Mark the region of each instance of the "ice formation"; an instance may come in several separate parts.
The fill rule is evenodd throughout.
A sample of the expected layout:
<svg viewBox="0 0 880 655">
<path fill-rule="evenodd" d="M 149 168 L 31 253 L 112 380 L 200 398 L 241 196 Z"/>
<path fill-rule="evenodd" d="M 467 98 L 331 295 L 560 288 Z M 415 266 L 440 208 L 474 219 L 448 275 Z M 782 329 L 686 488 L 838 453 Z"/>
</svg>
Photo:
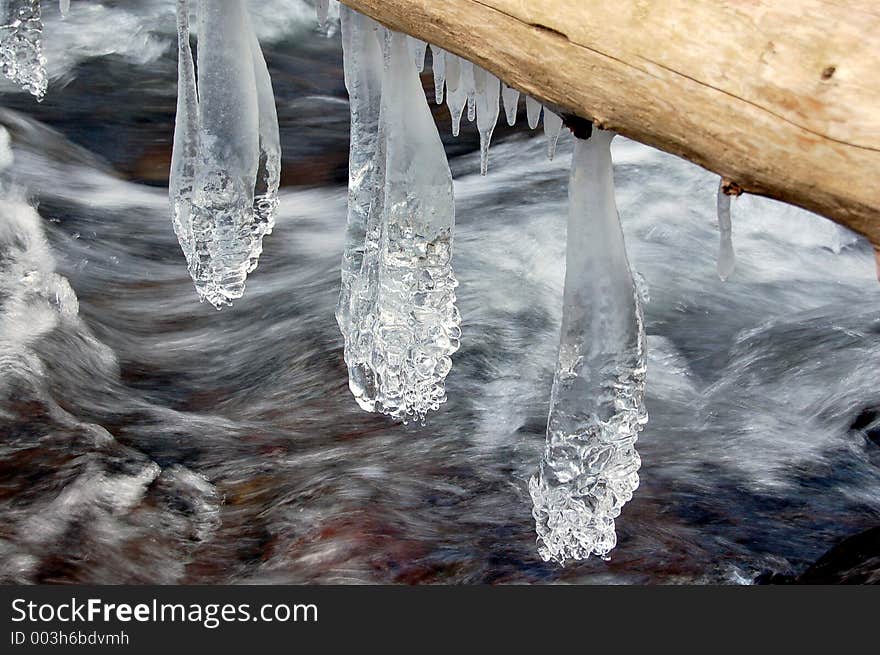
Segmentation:
<svg viewBox="0 0 880 655">
<path fill-rule="evenodd" d="M 718 275 L 722 281 L 726 281 L 734 271 L 735 265 L 735 254 L 732 241 L 731 197 L 725 193 L 723 178 L 719 184 L 717 195 L 717 215 L 720 238 L 720 245 L 717 266 Z"/>
<path fill-rule="evenodd" d="M 445 401 L 445 379 L 451 368 L 451 355 L 459 348 L 460 318 L 455 302 L 456 279 L 452 269 L 452 249 L 454 218 L 452 179 L 445 152 L 403 35 L 393 32 L 389 43 L 390 57 L 383 76 L 380 131 L 385 140 L 384 198 L 379 255 L 379 285 L 373 339 L 372 365 L 378 380 L 378 402 L 383 412 L 400 419 L 421 418 Z"/>
<path fill-rule="evenodd" d="M 42 52 L 42 29 L 43 31 L 40 0 L 0 0 L 0 69 L 3 75 L 40 100 L 44 97 L 47 86 L 46 62 Z"/>
<path fill-rule="evenodd" d="M 59 0 L 59 10 L 62 16 L 62 18 L 66 18 L 69 12 L 70 8 L 70 0 Z"/>
<path fill-rule="evenodd" d="M 506 119 L 509 126 L 514 126 L 516 122 L 520 93 L 517 89 L 510 87 L 505 84 L 502 84 L 502 97 L 505 110 Z"/>
<path fill-rule="evenodd" d="M 444 89 L 446 82 L 446 59 L 447 53 L 442 49 L 431 44 L 432 60 L 432 64 L 435 86 L 435 101 L 438 105 L 442 104 L 444 97 Z"/>
<path fill-rule="evenodd" d="M 550 160 L 554 159 L 557 144 L 563 125 L 562 119 L 555 113 L 544 107 L 543 115 L 544 121 L 544 130 L 548 145 L 547 155 Z"/>
<path fill-rule="evenodd" d="M 595 130 L 588 140 L 576 139 L 571 170 L 563 315 L 557 365 L 553 384 L 545 450 L 539 473 L 529 481 L 541 557 L 563 563 L 568 559 L 580 560 L 594 554 L 604 558 L 616 544 L 615 519 L 638 485 L 640 460 L 634 445 L 647 417 L 643 401 L 646 364 L 645 332 L 640 304 L 628 261 L 615 200 L 610 145 L 614 133 Z"/>
<path fill-rule="evenodd" d="M 388 31 L 343 5 L 341 11 L 346 83 L 350 95 L 351 129 L 349 212 L 337 320 L 344 337 L 350 388 L 361 407 L 405 420 L 420 419 L 445 401 L 445 379 L 451 367 L 451 355 L 459 348 L 460 318 L 455 303 L 456 280 L 451 267 L 454 206 L 451 175 L 441 140 L 426 101 L 408 37 Z"/>
<path fill-rule="evenodd" d="M 178 0 L 179 91 L 169 190 L 172 205 L 173 223 L 199 296 L 219 309 L 243 295 L 247 274 L 255 268 L 262 249 L 262 236 L 272 231 L 280 173 L 280 143 L 271 82 L 243 1 L 219 3 L 199 0 L 197 14 L 199 21 L 198 79 L 195 75 L 189 40 L 189 2 Z"/>
<path fill-rule="evenodd" d="M 530 129 L 536 129 L 540 121 L 542 106 L 538 101 L 526 95 L 526 101 L 527 119 Z"/>
<path fill-rule="evenodd" d="M 317 20 L 320 27 L 324 28 L 327 26 L 329 11 L 330 0 L 315 0 L 315 4 Z"/>
<path fill-rule="evenodd" d="M 343 42 L 345 83 L 349 93 L 351 118 L 347 230 L 342 262 L 341 290 L 335 316 L 345 341 L 344 356 L 348 368 L 350 389 L 361 407 L 369 411 L 377 411 L 376 374 L 372 367 L 373 328 L 378 290 L 378 270 L 382 211 L 384 200 L 384 179 L 385 159 L 384 136 L 379 133 L 379 118 L 381 106 L 381 89 L 384 61 L 378 38 L 380 26 L 367 17 L 341 5 L 340 14 Z"/>
</svg>

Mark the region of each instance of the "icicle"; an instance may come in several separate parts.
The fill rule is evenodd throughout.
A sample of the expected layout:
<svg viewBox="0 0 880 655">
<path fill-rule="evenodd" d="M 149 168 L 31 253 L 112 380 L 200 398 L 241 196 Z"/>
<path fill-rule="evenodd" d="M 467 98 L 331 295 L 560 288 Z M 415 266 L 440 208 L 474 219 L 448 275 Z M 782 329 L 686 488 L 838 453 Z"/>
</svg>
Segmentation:
<svg viewBox="0 0 880 655">
<path fill-rule="evenodd" d="M 492 74 L 478 66 L 474 69 L 477 103 L 477 122 L 481 145 L 481 174 L 485 176 L 488 170 L 488 154 L 492 135 L 498 120 L 500 108 L 500 80 Z"/>
<path fill-rule="evenodd" d="M 416 67 L 419 73 L 422 73 L 424 69 L 427 46 L 425 42 L 411 36 L 407 37 L 408 44 L 412 52 Z"/>
<path fill-rule="evenodd" d="M 461 80 L 467 95 L 467 116 L 469 122 L 473 122 L 476 117 L 476 94 L 474 68 L 474 64 L 466 59 L 461 59 Z"/>
<path fill-rule="evenodd" d="M 468 93 L 466 86 L 462 83 L 462 67 L 464 60 L 447 52 L 446 63 L 446 98 L 447 104 L 452 120 L 452 134 L 457 137 L 460 132 L 460 126 L 462 114 L 467 101 Z"/>
<path fill-rule="evenodd" d="M 563 124 L 562 118 L 545 107 L 543 108 L 544 124 L 544 130 L 548 143 L 548 157 L 551 161 L 554 158 L 557 144 Z"/>
<path fill-rule="evenodd" d="M 593 553 L 604 558 L 616 544 L 615 520 L 638 485 L 639 458 L 634 442 L 647 419 L 643 401 L 646 360 L 644 324 L 625 249 L 624 240 L 615 203 L 610 145 L 614 133 L 595 130 L 588 140 L 576 139 L 570 181 L 565 284 L 562 328 L 547 431 L 547 443 L 539 474 L 530 481 L 540 554 L 546 560 L 584 559 Z"/>
<path fill-rule="evenodd" d="M 44 97 L 47 85 L 46 61 L 42 53 L 42 26 L 40 0 L 4 0 L 0 5 L 0 67 L 3 75 L 40 100 Z"/>
<path fill-rule="evenodd" d="M 262 251 L 262 238 L 273 232 L 278 204 L 278 192 L 281 170 L 281 149 L 277 113 L 271 79 L 259 42 L 251 25 L 248 13 L 244 13 L 248 25 L 258 105 L 259 139 L 260 156 L 254 193 L 254 220 L 252 230 L 252 245 L 247 272 L 252 272 L 256 267 Z"/>
<path fill-rule="evenodd" d="M 444 88 L 446 81 L 446 53 L 443 49 L 431 44 L 432 60 L 432 65 L 435 84 L 435 101 L 437 105 L 442 105 L 444 97 Z"/>
<path fill-rule="evenodd" d="M 169 190 L 173 209 L 173 222 L 199 296 L 219 309 L 244 293 L 245 277 L 255 267 L 262 248 L 262 237 L 273 228 L 280 168 L 280 148 L 271 82 L 242 1 L 221 3 L 199 0 L 198 9 L 200 44 L 198 55 L 198 81 L 194 79 L 192 55 L 189 44 L 188 7 L 186 0 L 178 0 L 179 87 L 177 120 Z"/>
<path fill-rule="evenodd" d="M 315 5 L 317 21 L 321 29 L 326 29 L 328 24 L 328 17 L 330 0 L 315 0 Z"/>
<path fill-rule="evenodd" d="M 191 216 L 193 190 L 196 162 L 198 154 L 198 101 L 193 56 L 190 44 L 189 7 L 187 0 L 177 0 L 178 64 L 178 89 L 173 147 L 169 179 L 169 193 L 172 209 L 172 224 L 186 259 L 191 276 L 195 280 L 201 277 L 202 264 L 197 255 L 193 239 Z"/>
<path fill-rule="evenodd" d="M 381 409 L 384 413 L 406 420 L 411 417 L 421 418 L 445 401 L 445 379 L 451 368 L 451 356 L 459 347 L 460 317 L 455 304 L 456 280 L 451 267 L 454 214 L 452 179 L 445 153 L 403 35 L 395 32 L 392 37 L 390 61 L 384 73 L 380 125 L 386 139 L 385 189 L 379 271 L 379 299 L 373 333 L 374 342 L 373 367 L 377 374 Z"/>
<path fill-rule="evenodd" d="M 720 180 L 717 195 L 717 215 L 720 237 L 720 246 L 717 267 L 718 275 L 722 281 L 726 281 L 734 271 L 735 265 L 735 254 L 732 241 L 731 200 L 730 196 L 724 193 L 724 181 Z"/>
<path fill-rule="evenodd" d="M 67 18 L 70 8 L 70 0 L 59 0 L 59 10 L 62 18 Z"/>
<path fill-rule="evenodd" d="M 529 96 L 526 96 L 526 104 L 528 123 L 530 129 L 536 129 L 539 123 L 542 109 L 542 105 L 540 103 Z"/>
<path fill-rule="evenodd" d="M 506 118 L 509 126 L 514 126 L 516 122 L 520 92 L 516 89 L 510 87 L 505 84 L 502 84 L 502 91 L 501 93 L 505 110 Z"/>
<path fill-rule="evenodd" d="M 345 81 L 350 99 L 351 127 L 347 231 L 342 263 L 342 279 L 336 318 L 345 340 L 344 356 L 349 372 L 349 386 L 359 405 L 367 411 L 376 411 L 376 376 L 371 364 L 373 347 L 372 328 L 375 321 L 378 286 L 378 262 L 384 194 L 384 178 L 385 162 L 384 135 L 379 132 L 381 89 L 384 61 L 377 34 L 378 25 L 369 18 L 345 6 L 340 5 Z"/>
</svg>

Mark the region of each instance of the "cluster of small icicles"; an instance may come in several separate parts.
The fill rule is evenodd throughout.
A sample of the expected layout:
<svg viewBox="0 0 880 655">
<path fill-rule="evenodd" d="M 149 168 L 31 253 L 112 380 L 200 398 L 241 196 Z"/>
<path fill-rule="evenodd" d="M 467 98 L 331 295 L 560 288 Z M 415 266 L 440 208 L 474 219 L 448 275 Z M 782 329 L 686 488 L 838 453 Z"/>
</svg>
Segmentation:
<svg viewBox="0 0 880 655">
<path fill-rule="evenodd" d="M 315 0 L 319 24 L 326 29 L 331 16 L 339 15 L 351 112 L 348 210 L 341 287 L 336 316 L 342 335 L 350 388 L 360 407 L 405 421 L 422 420 L 446 400 L 445 381 L 462 338 L 453 267 L 454 205 L 452 178 L 445 152 L 420 81 L 429 47 L 423 41 L 386 29 L 368 17 L 329 0 Z M 647 419 L 644 404 L 646 354 L 641 302 L 647 297 L 630 270 L 615 200 L 611 154 L 612 133 L 594 128 L 588 138 L 576 138 L 571 168 L 562 330 L 552 391 L 545 449 L 539 472 L 529 483 L 541 557 L 561 563 L 594 555 L 606 558 L 616 543 L 615 519 L 638 485 L 639 456 L 634 445 Z M 273 230 L 281 166 L 278 124 L 270 77 L 244 1 L 178 0 L 178 102 L 169 190 L 172 222 L 200 298 L 220 308 L 243 295 L 246 276 L 257 267 L 263 238 Z M 521 93 L 471 61 L 430 45 L 436 103 L 446 102 L 452 117 L 452 133 L 458 136 L 463 116 L 476 124 L 481 140 L 481 173 L 487 173 L 489 146 L 502 109 L 508 124 L 515 125 Z M 41 47 L 42 25 L 39 0 L 7 0 L 0 28 L 0 62 L 4 75 L 41 99 L 48 79 Z M 530 97 L 524 98 L 529 128 L 543 124 L 551 160 L 564 122 L 557 114 Z M 722 185 L 717 198 L 721 241 L 718 274 L 725 279 L 733 269 L 729 196 Z M 198 63 L 193 61 L 189 27 L 192 13 L 199 23 Z M 70 0 L 60 0 L 60 11 L 66 15 Z"/>
</svg>

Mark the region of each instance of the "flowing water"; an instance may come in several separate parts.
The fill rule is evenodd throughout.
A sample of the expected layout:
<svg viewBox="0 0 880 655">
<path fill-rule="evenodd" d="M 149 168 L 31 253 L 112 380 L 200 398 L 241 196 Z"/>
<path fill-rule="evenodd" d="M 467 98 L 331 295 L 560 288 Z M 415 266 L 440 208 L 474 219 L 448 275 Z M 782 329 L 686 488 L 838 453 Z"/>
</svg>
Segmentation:
<svg viewBox="0 0 880 655">
<path fill-rule="evenodd" d="M 221 313 L 198 301 L 171 225 L 166 184 L 175 98 L 174 2 L 154 2 L 73 3 L 66 24 L 44 7 L 51 86 L 42 105 L 5 85 L 0 120 L 11 133 L 15 160 L 0 214 L 0 577 L 10 582 L 748 582 L 765 573 L 798 574 L 838 541 L 877 526 L 880 510 L 880 401 L 875 375 L 880 361 L 880 296 L 871 249 L 860 238 L 800 210 L 758 198 L 739 198 L 732 209 L 737 268 L 726 284 L 717 279 L 716 177 L 683 161 L 618 137 L 613 147 L 618 200 L 632 265 L 645 277 L 649 360 L 647 399 L 650 421 L 640 438 L 641 485 L 617 522 L 619 542 L 610 562 L 593 559 L 561 568 L 538 559 L 527 484 L 541 458 L 561 312 L 570 137 L 563 137 L 556 160 L 547 162 L 545 139 L 498 129 L 488 177 L 481 178 L 477 128 L 465 123 L 462 140 L 449 146 L 456 193 L 455 265 L 463 335 L 447 384 L 449 401 L 422 426 L 363 412 L 350 395 L 335 314 L 345 222 L 348 123 L 338 38 L 317 34 L 311 6 L 293 0 L 254 3 L 255 23 L 275 83 L 285 163 L 277 225 L 243 298 Z"/>
</svg>

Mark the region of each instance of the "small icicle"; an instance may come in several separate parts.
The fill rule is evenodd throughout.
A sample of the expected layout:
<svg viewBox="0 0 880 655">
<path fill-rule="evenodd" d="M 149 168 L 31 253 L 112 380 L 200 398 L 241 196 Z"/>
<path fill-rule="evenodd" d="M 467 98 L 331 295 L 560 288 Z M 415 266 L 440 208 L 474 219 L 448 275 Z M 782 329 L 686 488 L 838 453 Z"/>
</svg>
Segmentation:
<svg viewBox="0 0 880 655">
<path fill-rule="evenodd" d="M 272 227 L 280 165 L 280 150 L 271 84 L 242 0 L 222 3 L 200 0 L 198 6 L 200 45 L 198 52 L 198 79 L 194 79 L 188 27 L 189 6 L 186 0 L 178 0 L 179 89 L 178 112 L 169 185 L 173 211 L 173 222 L 199 296 L 219 309 L 243 294 L 247 275 L 255 266 L 262 248 L 262 238 Z"/>
<path fill-rule="evenodd" d="M 488 171 L 488 156 L 493 132 L 497 123 L 500 110 L 500 80 L 492 74 L 478 66 L 474 68 L 477 103 L 477 123 L 481 145 L 481 174 L 485 176 Z"/>
<path fill-rule="evenodd" d="M 62 18 L 66 18 L 68 16 L 70 8 L 70 0 L 59 0 L 59 10 Z"/>
<path fill-rule="evenodd" d="M 467 103 L 468 91 L 462 80 L 462 66 L 465 61 L 453 54 L 447 52 L 446 63 L 446 101 L 451 116 L 453 136 L 459 136 L 461 120 L 464 108 Z"/>
<path fill-rule="evenodd" d="M 501 93 L 505 110 L 506 119 L 509 126 L 514 126 L 516 122 L 520 93 L 518 90 L 508 86 L 506 84 L 502 84 L 502 91 Z"/>
<path fill-rule="evenodd" d="M 528 124 L 531 129 L 536 129 L 539 123 L 542 109 L 542 105 L 540 103 L 529 96 L 526 96 L 526 104 Z"/>
<path fill-rule="evenodd" d="M 558 358 L 552 390 L 545 451 L 539 474 L 530 481 L 541 558 L 563 564 L 568 559 L 582 560 L 594 554 L 605 559 L 616 544 L 615 519 L 638 485 L 640 459 L 634 444 L 647 419 L 643 398 L 646 367 L 646 341 L 642 312 L 629 265 L 615 200 L 610 145 L 614 133 L 594 129 L 590 139 L 575 141 L 570 181 L 563 313 Z"/>
<path fill-rule="evenodd" d="M 444 97 L 444 88 L 446 81 L 446 57 L 447 53 L 442 49 L 434 45 L 431 45 L 432 59 L 432 65 L 435 84 L 435 101 L 437 105 L 442 105 Z"/>
<path fill-rule="evenodd" d="M 880 281 L 880 249 L 875 248 L 874 252 L 875 256 L 875 258 L 877 277 L 878 281 Z"/>
<path fill-rule="evenodd" d="M 543 108 L 544 124 L 544 130 L 547 141 L 548 151 L 547 149 L 548 158 L 552 161 L 555 155 L 556 148 L 562 127 L 563 123 L 562 118 L 545 107 Z"/>
<path fill-rule="evenodd" d="M 473 122 L 476 117 L 476 93 L 475 84 L 474 65 L 468 60 L 462 58 L 460 61 L 461 66 L 460 79 L 460 84 L 463 88 L 466 94 L 467 100 L 467 116 L 469 122 Z"/>
<path fill-rule="evenodd" d="M 46 71 L 46 60 L 42 53 L 42 33 L 43 29 L 40 0 L 6 0 L 0 3 L 0 69 L 3 75 L 41 101 L 46 93 L 48 79 Z"/>
<path fill-rule="evenodd" d="M 248 270 L 248 274 L 255 269 L 262 253 L 262 239 L 274 230 L 281 170 L 281 149 L 277 113 L 270 75 L 257 36 L 251 25 L 248 13 L 244 13 L 251 39 L 251 49 L 254 65 L 254 73 L 258 105 L 260 159 L 254 194 L 254 220 L 252 230 L 252 246 Z"/>
<path fill-rule="evenodd" d="M 720 246 L 717 267 L 718 275 L 722 281 L 726 281 L 734 271 L 735 265 L 735 254 L 732 241 L 731 197 L 724 192 L 724 179 L 719 182 L 717 197 L 717 216 L 720 238 Z"/>
<path fill-rule="evenodd" d="M 424 70 L 425 60 L 427 48 L 427 44 L 423 41 L 409 35 L 407 38 L 409 48 L 411 49 L 417 70 L 421 74 Z"/>
<path fill-rule="evenodd" d="M 459 349 L 460 317 L 455 304 L 456 279 L 452 269 L 452 244 L 454 225 L 454 205 L 452 179 L 444 149 L 403 35 L 395 32 L 392 37 L 390 62 L 383 77 L 380 129 L 386 140 L 386 165 L 379 277 L 379 297 L 373 331 L 373 367 L 377 374 L 381 412 L 403 420 L 422 419 L 428 411 L 437 409 L 446 400 L 445 379 L 452 367 L 451 355 Z"/>
<path fill-rule="evenodd" d="M 318 24 L 321 29 L 326 29 L 328 24 L 328 17 L 330 0 L 315 0 L 316 15 Z"/>
</svg>

